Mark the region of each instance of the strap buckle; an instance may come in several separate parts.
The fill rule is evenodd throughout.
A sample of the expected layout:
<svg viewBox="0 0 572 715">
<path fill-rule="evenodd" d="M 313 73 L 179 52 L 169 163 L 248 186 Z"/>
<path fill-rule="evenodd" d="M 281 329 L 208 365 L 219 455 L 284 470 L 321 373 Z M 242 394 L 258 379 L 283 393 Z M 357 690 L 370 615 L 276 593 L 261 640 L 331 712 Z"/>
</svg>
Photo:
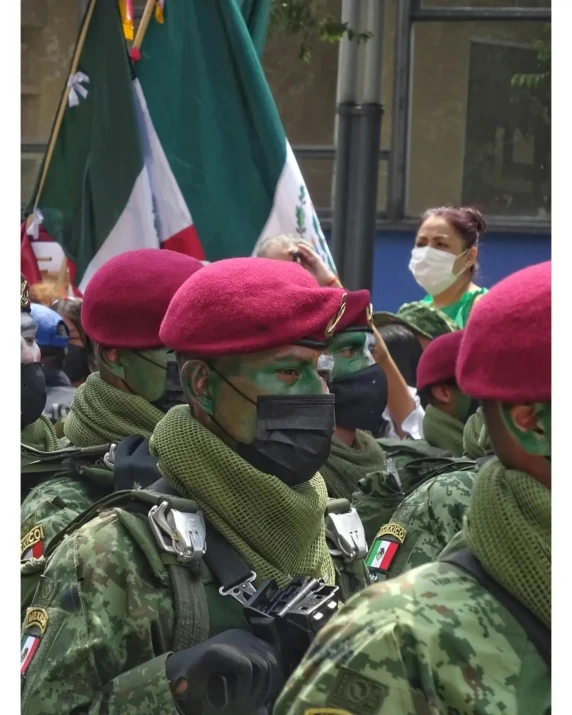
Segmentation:
<svg viewBox="0 0 572 715">
<path fill-rule="evenodd" d="M 235 585 L 226 588 L 222 585 L 219 589 L 219 593 L 224 596 L 231 596 L 237 600 L 242 606 L 248 606 L 249 603 L 252 597 L 256 592 L 256 588 L 254 587 L 253 583 L 257 576 L 255 572 L 251 572 L 250 576 L 245 580 Z"/>
<path fill-rule="evenodd" d="M 183 563 L 199 562 L 206 552 L 206 527 L 202 512 L 188 513 L 172 509 L 167 501 L 163 501 L 160 505 L 153 506 L 148 513 L 148 520 L 152 531 L 161 549 L 168 553 L 176 555 L 178 560 Z"/>
<path fill-rule="evenodd" d="M 349 511 L 342 513 L 332 513 L 328 514 L 325 521 L 326 537 L 329 551 L 332 556 L 341 556 L 347 564 L 363 558 L 367 555 L 368 549 L 363 525 L 356 509 L 352 507 Z"/>
<path fill-rule="evenodd" d="M 114 468 L 114 464 L 117 448 L 117 444 L 113 443 L 114 444 L 110 444 L 109 451 L 104 455 L 103 460 L 104 464 L 111 470 L 115 469 Z"/>
</svg>

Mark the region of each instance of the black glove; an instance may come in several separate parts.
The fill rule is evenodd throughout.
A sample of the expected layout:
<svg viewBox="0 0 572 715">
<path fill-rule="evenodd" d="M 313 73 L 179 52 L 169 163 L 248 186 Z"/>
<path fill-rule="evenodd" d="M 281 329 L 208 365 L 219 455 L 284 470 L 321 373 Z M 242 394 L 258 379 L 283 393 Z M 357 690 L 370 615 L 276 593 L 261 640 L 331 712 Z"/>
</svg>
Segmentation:
<svg viewBox="0 0 572 715">
<path fill-rule="evenodd" d="M 118 444 L 114 460 L 114 487 L 116 491 L 129 489 L 133 489 L 135 482 L 144 489 L 163 477 L 157 466 L 157 458 L 151 455 L 149 449 L 149 440 L 137 435 L 133 435 L 124 439 Z"/>
<path fill-rule="evenodd" d="M 247 631 L 232 629 L 191 648 L 183 650 L 169 656 L 166 662 L 166 674 L 179 705 L 186 715 L 206 715 L 210 713 L 226 713 L 234 715 L 251 715 L 258 709 L 273 702 L 277 697 L 284 683 L 284 676 L 274 651 L 271 646 Z"/>
</svg>

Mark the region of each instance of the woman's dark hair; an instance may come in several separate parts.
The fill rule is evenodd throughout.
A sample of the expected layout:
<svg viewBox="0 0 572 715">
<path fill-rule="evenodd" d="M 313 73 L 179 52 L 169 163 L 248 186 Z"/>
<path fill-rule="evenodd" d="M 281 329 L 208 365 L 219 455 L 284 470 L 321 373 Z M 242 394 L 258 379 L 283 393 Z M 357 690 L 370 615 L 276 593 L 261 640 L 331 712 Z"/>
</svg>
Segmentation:
<svg viewBox="0 0 572 715">
<path fill-rule="evenodd" d="M 383 339 L 392 358 L 402 375 L 408 386 L 416 387 L 416 382 L 417 366 L 421 356 L 423 349 L 420 343 L 412 331 L 408 328 L 399 324 L 389 324 L 379 328 L 380 335 Z"/>
<path fill-rule="evenodd" d="M 467 250 L 477 245 L 480 238 L 486 231 L 486 223 L 484 218 L 478 210 L 472 207 L 462 207 L 456 208 L 452 206 L 445 206 L 428 209 L 421 215 L 421 225 L 429 218 L 437 216 L 443 218 L 451 224 L 461 237 Z M 471 269 L 472 274 L 477 267 L 476 263 Z"/>
</svg>

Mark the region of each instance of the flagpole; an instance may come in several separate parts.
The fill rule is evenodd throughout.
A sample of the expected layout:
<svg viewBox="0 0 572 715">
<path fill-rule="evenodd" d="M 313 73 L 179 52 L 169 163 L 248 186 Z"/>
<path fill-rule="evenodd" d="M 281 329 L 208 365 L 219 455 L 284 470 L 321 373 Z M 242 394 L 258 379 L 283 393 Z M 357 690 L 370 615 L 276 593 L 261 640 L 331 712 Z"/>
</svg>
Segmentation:
<svg viewBox="0 0 572 715">
<path fill-rule="evenodd" d="M 150 21 L 154 11 L 156 0 L 147 0 L 144 11 L 139 24 L 136 35 L 131 48 L 130 55 L 131 59 L 135 61 L 140 58 L 140 49 Z"/>
<path fill-rule="evenodd" d="M 63 119 L 71 87 L 66 85 L 62 97 L 47 150 L 42 173 L 38 189 L 34 203 L 34 209 L 36 209 L 43 189 L 55 147 Z M 82 51 L 93 12 L 96 0 L 91 0 L 86 12 L 85 20 L 82 26 L 71 65 L 70 77 L 76 73 Z M 34 216 L 30 214 L 27 220 L 27 225 L 29 226 Z"/>
</svg>

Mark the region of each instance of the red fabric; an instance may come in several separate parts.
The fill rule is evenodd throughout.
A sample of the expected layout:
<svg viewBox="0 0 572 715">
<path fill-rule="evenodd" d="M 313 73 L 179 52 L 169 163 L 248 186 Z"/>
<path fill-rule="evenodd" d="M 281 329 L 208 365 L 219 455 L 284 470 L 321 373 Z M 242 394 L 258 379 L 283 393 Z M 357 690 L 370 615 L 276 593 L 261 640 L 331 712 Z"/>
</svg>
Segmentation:
<svg viewBox="0 0 572 715">
<path fill-rule="evenodd" d="M 336 335 L 349 329 L 363 328 L 363 330 L 371 330 L 367 318 L 367 310 L 371 300 L 369 291 L 364 289 L 347 293 L 346 304 L 346 308 L 342 317 L 335 331 Z"/>
<path fill-rule="evenodd" d="M 26 221 L 24 221 L 21 227 L 21 272 L 26 279 L 29 285 L 33 285 L 42 281 L 42 277 L 29 237 L 26 233 Z"/>
<path fill-rule="evenodd" d="M 141 249 L 122 253 L 107 261 L 93 276 L 86 287 L 82 309 L 82 322 L 86 333 L 95 342 L 108 347 L 131 349 L 150 349 L 162 346 L 159 329 L 170 301 L 180 286 L 192 275 L 202 267 L 201 262 L 189 256 L 173 251 L 157 249 Z"/>
<path fill-rule="evenodd" d="M 136 48 L 131 48 L 130 53 L 129 51 L 129 56 L 132 62 L 136 62 L 140 60 L 141 58 L 141 53 L 140 49 Z"/>
<path fill-rule="evenodd" d="M 324 342 L 329 321 L 337 315 L 345 291 L 337 288 L 322 288 L 304 268 L 293 262 L 248 257 L 221 260 L 206 266 L 186 281 L 176 293 L 165 316 L 160 332 L 161 339 L 166 346 L 178 352 L 189 353 L 198 357 L 216 357 L 262 351 L 295 343 L 304 339 Z"/>
<path fill-rule="evenodd" d="M 436 384 L 455 379 L 457 360 L 464 331 L 459 330 L 451 333 L 439 336 L 430 342 L 422 354 L 417 367 L 417 389 L 422 390 Z"/>
<path fill-rule="evenodd" d="M 191 256 L 200 260 L 205 260 L 205 255 L 204 250 L 200 242 L 195 226 L 192 225 L 185 228 L 181 231 L 171 236 L 162 243 L 161 248 L 176 251 Z"/>
<path fill-rule="evenodd" d="M 457 364 L 457 381 L 463 392 L 475 398 L 499 401 L 515 404 L 524 404 L 532 402 L 546 402 L 551 400 L 551 262 L 544 262 L 527 268 L 511 275 L 496 285 L 475 304 L 465 329 Z"/>
</svg>

